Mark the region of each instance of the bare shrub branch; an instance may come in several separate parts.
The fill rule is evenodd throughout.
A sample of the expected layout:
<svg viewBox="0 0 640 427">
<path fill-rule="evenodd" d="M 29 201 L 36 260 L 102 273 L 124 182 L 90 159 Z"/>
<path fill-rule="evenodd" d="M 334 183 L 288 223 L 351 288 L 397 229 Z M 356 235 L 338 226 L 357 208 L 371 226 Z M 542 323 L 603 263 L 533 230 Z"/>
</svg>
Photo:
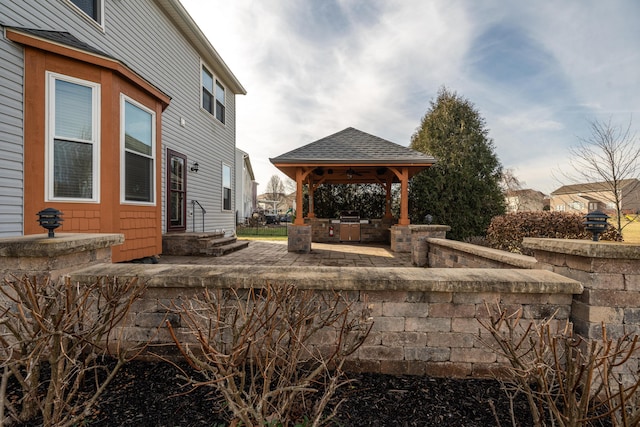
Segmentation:
<svg viewBox="0 0 640 427">
<path fill-rule="evenodd" d="M 67 278 L 54 282 L 47 279 L 25 278 L 4 280 L 4 285 L 0 287 L 0 312 L 3 320 L 0 324 L 0 366 L 19 383 L 22 393 L 18 406 L 3 399 L 9 417 L 15 421 L 28 422 L 41 417 L 44 426 L 69 426 L 77 423 L 85 417 L 123 364 L 142 348 L 124 349 L 121 345 L 123 328 L 116 328 L 125 319 L 134 301 L 140 297 L 145 288 L 136 279 L 121 281 L 117 279 L 101 278 L 90 284 L 74 284 Z M 47 381 L 43 393 L 41 377 L 45 372 Z M 6 393 L 4 375 L 0 394 Z M 88 390 L 85 380 L 91 378 L 92 385 Z"/>
<path fill-rule="evenodd" d="M 484 339 L 485 344 L 507 359 L 510 365 L 509 376 L 506 380 L 512 387 L 506 387 L 510 394 L 521 392 L 526 395 L 535 426 L 584 426 L 607 417 L 613 426 L 631 426 L 640 423 L 639 393 L 640 379 L 634 376 L 632 380 L 624 379 L 620 373 L 630 359 L 638 353 L 638 336 L 626 335 L 615 340 L 609 338 L 603 324 L 603 338 L 588 340 L 574 334 L 570 324 L 566 322 L 563 327 L 554 326 L 554 316 L 539 322 L 522 320 L 522 308 L 510 314 L 499 304 L 494 308 L 485 303 L 489 316 L 488 320 L 480 320 L 481 325 L 489 332 L 493 340 Z"/>
<path fill-rule="evenodd" d="M 334 391 L 343 384 L 342 369 L 345 359 L 359 348 L 369 333 L 372 326 L 365 303 L 361 308 L 338 292 L 301 290 L 289 285 L 280 286 L 268 284 L 263 288 L 243 290 L 227 289 L 205 290 L 202 296 L 175 308 L 179 310 L 184 324 L 195 335 L 200 347 L 194 350 L 179 341 L 169 321 L 167 325 L 176 344 L 191 366 L 201 371 L 208 381 L 193 383 L 197 386 L 212 386 L 223 396 L 235 418 L 234 422 L 244 425 L 266 425 L 290 422 L 309 415 L 310 426 L 317 426 L 327 422 L 329 417 L 322 415 Z"/>
</svg>

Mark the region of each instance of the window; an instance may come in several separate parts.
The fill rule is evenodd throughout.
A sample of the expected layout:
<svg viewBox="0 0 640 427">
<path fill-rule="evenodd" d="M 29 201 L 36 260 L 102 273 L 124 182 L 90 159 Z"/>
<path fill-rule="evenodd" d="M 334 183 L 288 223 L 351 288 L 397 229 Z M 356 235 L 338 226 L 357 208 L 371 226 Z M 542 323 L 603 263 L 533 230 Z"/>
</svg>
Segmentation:
<svg viewBox="0 0 640 427">
<path fill-rule="evenodd" d="M 231 169 L 228 165 L 223 165 L 223 174 L 222 178 L 223 194 L 223 210 L 227 211 L 231 211 Z"/>
<path fill-rule="evenodd" d="M 103 4 L 103 0 L 70 0 L 73 4 L 88 16 L 102 26 Z"/>
<path fill-rule="evenodd" d="M 215 113 L 216 117 L 220 122 L 225 123 L 225 91 L 221 84 L 216 80 L 216 111 Z"/>
<path fill-rule="evenodd" d="M 123 148 L 121 161 L 122 169 L 121 174 L 122 200 L 126 202 L 155 203 L 155 113 L 121 94 L 121 144 Z"/>
<path fill-rule="evenodd" d="M 99 108 L 100 84 L 47 72 L 48 96 L 47 112 L 48 122 L 47 155 L 47 200 L 98 201 L 99 151 Z"/>
<path fill-rule="evenodd" d="M 225 90 L 221 83 L 213 77 L 213 74 L 209 72 L 206 67 L 202 66 L 202 71 L 201 75 L 202 83 L 202 108 L 217 118 L 221 123 L 225 123 Z"/>
<path fill-rule="evenodd" d="M 556 211 L 565 211 L 565 206 L 564 204 L 560 204 L 556 206 Z"/>
<path fill-rule="evenodd" d="M 212 114 L 214 113 L 213 94 L 213 77 L 203 65 L 202 70 L 202 107 L 207 111 Z"/>
</svg>

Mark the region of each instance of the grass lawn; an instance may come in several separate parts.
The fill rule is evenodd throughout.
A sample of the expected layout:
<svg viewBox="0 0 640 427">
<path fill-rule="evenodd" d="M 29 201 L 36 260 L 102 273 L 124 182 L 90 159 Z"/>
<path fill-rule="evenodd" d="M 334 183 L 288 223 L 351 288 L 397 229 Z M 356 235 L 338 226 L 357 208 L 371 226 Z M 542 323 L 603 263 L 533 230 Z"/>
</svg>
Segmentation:
<svg viewBox="0 0 640 427">
<path fill-rule="evenodd" d="M 640 219 L 636 219 L 636 220 L 629 223 L 625 226 L 623 221 L 623 227 L 624 227 L 622 232 L 623 236 L 625 242 L 630 243 L 635 243 L 640 244 Z"/>
<path fill-rule="evenodd" d="M 238 236 L 238 240 L 255 240 L 274 241 L 287 241 L 288 237 L 286 236 L 253 236 L 241 235 L 243 236 Z"/>
</svg>

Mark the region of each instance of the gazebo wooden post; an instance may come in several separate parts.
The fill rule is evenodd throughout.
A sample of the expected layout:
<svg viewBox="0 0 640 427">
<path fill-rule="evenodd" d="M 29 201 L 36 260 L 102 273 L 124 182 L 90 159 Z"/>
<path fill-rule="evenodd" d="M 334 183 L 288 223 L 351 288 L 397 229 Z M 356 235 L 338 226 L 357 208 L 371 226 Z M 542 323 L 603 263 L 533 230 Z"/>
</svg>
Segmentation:
<svg viewBox="0 0 640 427">
<path fill-rule="evenodd" d="M 410 224 L 408 212 L 408 188 L 409 172 L 407 167 L 403 167 L 401 171 L 401 202 L 400 217 L 397 225 L 405 226 Z"/>
<path fill-rule="evenodd" d="M 304 225 L 303 210 L 303 171 L 301 167 L 297 167 L 296 170 L 296 216 L 294 222 L 295 225 Z"/>
<path fill-rule="evenodd" d="M 314 205 L 314 196 L 315 188 L 316 188 L 313 182 L 313 174 L 309 174 L 308 177 L 308 183 L 309 203 L 308 218 L 315 218 Z"/>
<path fill-rule="evenodd" d="M 288 252 L 305 253 L 311 252 L 312 228 L 311 224 L 305 224 L 303 214 L 303 188 L 304 182 L 310 171 L 305 171 L 303 167 L 298 167 L 295 169 L 296 187 L 297 191 L 296 196 L 296 214 L 294 222 L 291 226 L 288 227 Z"/>
<path fill-rule="evenodd" d="M 391 177 L 389 177 L 385 183 L 385 188 L 386 192 L 385 199 L 385 219 L 390 219 L 392 218 L 391 207 L 391 202 L 392 196 L 391 192 L 392 186 L 392 182 L 393 182 Z"/>
</svg>

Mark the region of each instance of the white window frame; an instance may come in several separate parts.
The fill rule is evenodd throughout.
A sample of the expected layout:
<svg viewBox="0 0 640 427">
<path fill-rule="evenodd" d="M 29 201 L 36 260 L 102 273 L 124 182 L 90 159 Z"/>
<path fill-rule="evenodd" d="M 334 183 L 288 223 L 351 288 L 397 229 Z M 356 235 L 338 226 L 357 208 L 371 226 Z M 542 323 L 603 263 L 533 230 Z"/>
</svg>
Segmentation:
<svg viewBox="0 0 640 427">
<path fill-rule="evenodd" d="M 72 9 L 82 16 L 83 18 L 87 20 L 94 25 L 96 25 L 102 30 L 104 30 L 104 6 L 105 0 L 98 0 L 98 18 L 97 20 L 90 16 L 83 10 L 78 6 L 71 0 L 66 0 L 68 4 L 72 7 Z"/>
<path fill-rule="evenodd" d="M 215 119 L 217 123 L 224 125 L 226 124 L 227 110 L 227 89 L 223 83 L 218 79 L 212 69 L 203 62 L 201 60 L 200 67 L 200 104 L 199 102 L 200 109 Z M 209 75 L 211 75 L 213 84 L 211 91 L 213 106 L 213 111 L 211 112 L 202 106 L 204 100 L 203 93 L 204 83 L 202 78 L 203 70 L 206 70 Z M 217 84 L 224 90 L 224 98 L 222 103 L 223 109 L 222 116 L 223 120 L 222 121 L 218 119 L 218 111 Z"/>
<path fill-rule="evenodd" d="M 222 175 L 221 184 L 222 191 L 221 210 L 224 212 L 233 212 L 233 170 L 231 166 L 225 163 L 222 163 Z M 225 188 L 229 188 L 229 209 L 225 209 Z M 225 168 L 228 168 L 229 172 L 229 187 L 225 187 L 224 183 L 225 179 Z"/>
<path fill-rule="evenodd" d="M 120 198 L 121 204 L 128 205 L 133 205 L 156 206 L 157 200 L 157 188 L 156 184 L 157 178 L 157 155 L 156 151 L 157 145 L 156 112 L 122 93 L 120 95 Z M 147 202 L 143 201 L 126 200 L 126 179 L 125 181 L 126 172 L 125 164 L 127 150 L 125 146 L 125 103 L 127 102 L 147 112 L 151 115 L 152 126 L 151 139 L 152 144 L 151 149 L 151 156 L 147 157 L 152 159 L 152 174 L 151 191 L 152 201 Z M 137 152 L 133 152 L 137 155 L 145 155 Z"/>
<path fill-rule="evenodd" d="M 46 81 L 46 138 L 45 161 L 45 201 L 79 202 L 84 203 L 99 203 L 100 201 L 100 123 L 100 96 L 101 85 L 98 83 L 84 80 L 61 74 L 48 71 L 45 73 Z M 78 198 L 56 197 L 54 193 L 54 167 L 53 163 L 54 159 L 55 119 L 56 115 L 55 106 L 55 84 L 56 80 L 64 81 L 75 84 L 81 85 L 92 89 L 92 137 L 88 140 L 80 140 L 76 141 L 93 145 L 92 156 L 93 167 L 92 186 L 93 191 L 91 198 Z M 67 138 L 62 139 L 73 141 L 73 139 Z"/>
</svg>

